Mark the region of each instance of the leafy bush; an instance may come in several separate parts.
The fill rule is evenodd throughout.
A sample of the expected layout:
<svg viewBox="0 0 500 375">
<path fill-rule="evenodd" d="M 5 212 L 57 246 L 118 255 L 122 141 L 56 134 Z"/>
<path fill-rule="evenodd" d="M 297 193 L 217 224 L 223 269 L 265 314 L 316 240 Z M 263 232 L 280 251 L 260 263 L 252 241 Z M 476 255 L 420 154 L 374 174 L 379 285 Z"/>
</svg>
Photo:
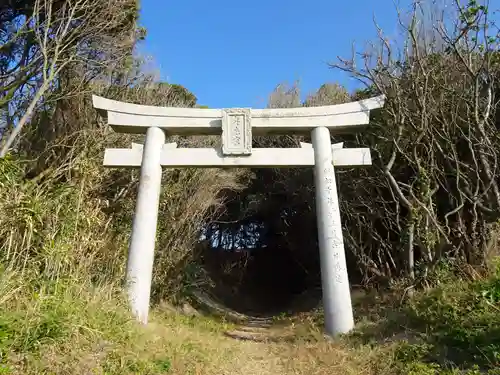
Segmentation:
<svg viewBox="0 0 500 375">
<path fill-rule="evenodd" d="M 411 332 L 418 332 L 421 343 L 404 343 L 398 348 L 396 355 L 399 361 L 413 365 L 417 363 L 420 367 L 421 362 L 426 363 L 433 369 L 449 366 L 469 369 L 475 366 L 482 369 L 491 369 L 500 368 L 500 272 L 496 271 L 490 278 L 469 282 L 458 280 L 452 283 L 444 284 L 434 290 L 419 295 L 412 299 L 402 312 L 407 318 L 407 330 Z"/>
</svg>

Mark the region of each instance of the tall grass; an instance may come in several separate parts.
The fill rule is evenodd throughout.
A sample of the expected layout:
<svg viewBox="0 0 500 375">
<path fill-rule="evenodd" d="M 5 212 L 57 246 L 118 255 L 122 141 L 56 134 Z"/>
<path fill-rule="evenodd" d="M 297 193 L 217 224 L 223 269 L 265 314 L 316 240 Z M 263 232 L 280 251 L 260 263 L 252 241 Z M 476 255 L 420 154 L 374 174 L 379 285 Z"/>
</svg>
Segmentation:
<svg viewBox="0 0 500 375">
<path fill-rule="evenodd" d="M 43 114 L 35 118 L 31 128 L 21 143 L 21 148 L 16 154 L 0 160 L 0 260 L 4 267 L 23 273 L 29 270 L 38 272 L 40 276 L 52 280 L 68 278 L 112 283 L 123 277 L 128 243 L 134 212 L 139 172 L 135 170 L 105 169 L 102 165 L 104 147 L 130 147 L 131 141 L 140 141 L 141 137 L 115 134 L 97 116 L 88 97 L 81 96 L 65 100 L 49 114 Z M 218 212 L 224 200 L 224 191 L 243 188 L 245 172 L 190 168 L 164 171 L 160 201 L 157 245 L 154 273 L 153 293 L 158 299 L 179 292 L 186 268 L 194 258 L 193 245 L 198 239 L 203 223 Z M 169 86 L 157 86 L 145 82 L 143 86 L 121 91 L 101 89 L 103 96 L 146 104 L 181 106 L 169 92 Z M 170 140 L 196 147 L 204 141 L 193 137 L 178 137 Z"/>
<path fill-rule="evenodd" d="M 214 324 L 204 324 L 204 321 L 196 322 L 195 328 L 190 328 L 193 324 L 185 319 L 165 315 L 161 316 L 161 325 L 155 324 L 160 318 L 157 313 L 149 327 L 140 326 L 130 315 L 119 288 L 113 285 L 99 286 L 73 282 L 40 280 L 34 273 L 21 275 L 15 272 L 2 270 L 0 274 L 0 374 L 166 374 L 200 373 L 199 369 L 206 368 L 211 373 L 216 373 L 215 368 L 231 354 L 231 349 L 223 352 L 216 346 L 203 346 L 193 333 L 210 336 L 225 326 Z"/>
</svg>

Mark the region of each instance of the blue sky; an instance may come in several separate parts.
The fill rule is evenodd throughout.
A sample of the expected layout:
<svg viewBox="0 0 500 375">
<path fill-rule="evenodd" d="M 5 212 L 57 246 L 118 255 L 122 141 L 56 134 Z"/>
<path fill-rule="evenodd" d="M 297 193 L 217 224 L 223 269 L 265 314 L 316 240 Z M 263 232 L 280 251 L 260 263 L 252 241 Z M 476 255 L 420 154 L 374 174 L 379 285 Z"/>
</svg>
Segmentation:
<svg viewBox="0 0 500 375">
<path fill-rule="evenodd" d="M 149 31 L 146 41 L 139 50 L 154 57 L 155 66 L 160 70 L 162 80 L 183 85 L 197 95 L 199 103 L 213 107 L 265 107 L 268 95 L 279 82 L 299 80 L 303 94 L 314 91 L 322 84 L 328 82 L 339 82 L 351 89 L 356 83 L 345 74 L 328 68 L 327 62 L 336 60 L 337 56 L 347 57 L 351 55 L 353 41 L 361 49 L 367 41 L 374 40 L 376 35 L 373 19 L 390 35 L 397 35 L 396 11 L 393 0 L 351 0 L 345 1 L 321 0 L 299 1 L 295 0 L 205 1 L 141 0 L 141 24 Z"/>
</svg>

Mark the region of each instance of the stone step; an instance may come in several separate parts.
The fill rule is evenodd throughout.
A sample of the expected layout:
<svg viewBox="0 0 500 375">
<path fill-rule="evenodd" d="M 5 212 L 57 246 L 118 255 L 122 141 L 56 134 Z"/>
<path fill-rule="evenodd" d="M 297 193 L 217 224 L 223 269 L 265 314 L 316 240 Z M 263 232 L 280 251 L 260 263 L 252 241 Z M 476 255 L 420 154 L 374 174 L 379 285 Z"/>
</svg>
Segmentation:
<svg viewBox="0 0 500 375">
<path fill-rule="evenodd" d="M 238 326 L 237 329 L 238 331 L 249 332 L 256 332 L 258 333 L 263 332 L 267 332 L 269 331 L 269 327 L 248 326 L 247 326 Z"/>
<path fill-rule="evenodd" d="M 270 338 L 263 332 L 262 333 L 254 332 L 249 332 L 241 331 L 238 329 L 231 331 L 226 331 L 224 334 L 227 336 L 235 339 L 248 341 L 263 342 L 269 341 Z"/>
<path fill-rule="evenodd" d="M 257 321 L 251 320 L 244 323 L 245 326 L 254 327 L 263 327 L 268 328 L 272 326 L 272 323 L 265 321 Z"/>
</svg>

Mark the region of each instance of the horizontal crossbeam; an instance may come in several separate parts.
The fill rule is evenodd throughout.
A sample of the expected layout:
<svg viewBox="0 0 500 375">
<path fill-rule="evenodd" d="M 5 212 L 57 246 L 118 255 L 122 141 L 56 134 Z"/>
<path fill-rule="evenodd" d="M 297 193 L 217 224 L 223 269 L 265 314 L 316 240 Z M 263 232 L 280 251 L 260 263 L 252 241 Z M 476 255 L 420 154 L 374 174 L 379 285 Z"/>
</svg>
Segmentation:
<svg viewBox="0 0 500 375">
<path fill-rule="evenodd" d="M 175 142 L 171 143 L 167 143 L 162 146 L 163 150 L 168 150 L 177 148 L 177 143 Z M 134 143 L 133 141 L 132 145 L 132 149 L 135 150 L 142 152 L 143 150 L 144 145 L 139 143 Z"/>
<path fill-rule="evenodd" d="M 160 163 L 164 167 L 174 168 L 179 167 L 262 167 L 267 168 L 308 167 L 315 165 L 313 148 L 261 148 L 253 149 L 252 154 L 247 156 L 224 156 L 219 148 L 168 148 L 164 146 L 161 155 Z M 345 149 L 339 148 L 339 144 L 332 145 L 333 161 L 335 167 L 350 167 L 371 165 L 371 155 L 369 148 L 359 148 Z M 136 168 L 141 166 L 142 160 L 142 147 L 135 147 L 131 149 L 105 149 L 104 166 L 111 167 L 127 167 Z"/>
<path fill-rule="evenodd" d="M 311 143 L 301 142 L 300 143 L 300 147 L 303 148 L 313 148 L 313 145 Z M 332 144 L 332 149 L 339 149 L 343 148 L 343 142 L 338 143 Z"/>
<path fill-rule="evenodd" d="M 223 109 L 178 108 L 172 107 L 161 107 L 141 105 L 116 101 L 93 95 L 93 104 L 103 115 L 107 116 L 108 123 L 115 131 L 125 133 L 145 133 L 148 127 L 160 127 L 169 134 L 192 134 L 199 135 L 222 134 L 222 125 Z M 287 134 L 308 132 L 317 127 L 324 126 L 335 132 L 351 131 L 353 127 L 368 125 L 370 110 L 382 107 L 385 100 L 383 96 L 373 98 L 344 104 L 318 107 L 305 107 L 285 109 L 250 109 L 251 125 L 253 134 Z"/>
</svg>

